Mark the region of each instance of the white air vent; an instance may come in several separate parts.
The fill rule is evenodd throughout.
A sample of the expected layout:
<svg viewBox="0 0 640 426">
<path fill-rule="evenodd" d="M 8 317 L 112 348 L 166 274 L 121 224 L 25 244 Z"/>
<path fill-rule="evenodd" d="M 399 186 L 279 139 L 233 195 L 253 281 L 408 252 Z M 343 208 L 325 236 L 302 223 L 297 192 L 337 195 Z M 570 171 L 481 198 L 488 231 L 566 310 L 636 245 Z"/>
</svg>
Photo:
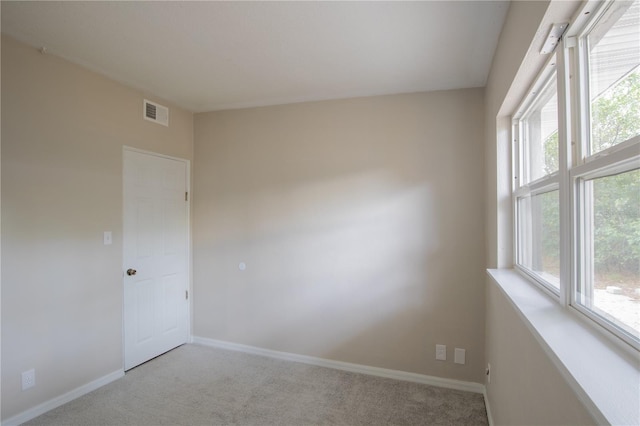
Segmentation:
<svg viewBox="0 0 640 426">
<path fill-rule="evenodd" d="M 167 107 L 158 104 L 145 99 L 143 103 L 143 118 L 150 121 L 167 126 L 169 121 L 169 111 Z"/>
</svg>

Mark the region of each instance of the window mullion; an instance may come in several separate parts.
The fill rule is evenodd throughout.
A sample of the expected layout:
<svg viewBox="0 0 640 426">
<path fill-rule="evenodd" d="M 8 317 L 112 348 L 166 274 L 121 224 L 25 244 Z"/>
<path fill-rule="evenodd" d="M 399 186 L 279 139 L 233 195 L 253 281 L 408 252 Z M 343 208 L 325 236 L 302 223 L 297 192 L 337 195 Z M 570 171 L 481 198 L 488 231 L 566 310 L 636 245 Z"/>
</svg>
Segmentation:
<svg viewBox="0 0 640 426">
<path fill-rule="evenodd" d="M 568 171 L 572 166 L 571 96 L 570 75 L 570 50 L 565 47 L 564 40 L 561 40 L 557 48 L 558 103 L 558 128 L 559 168 L 559 218 L 560 236 L 559 246 L 560 268 L 560 302 L 565 306 L 569 304 L 571 299 L 570 293 L 572 278 L 571 272 L 572 268 L 571 235 L 570 229 L 571 219 L 571 183 Z"/>
<path fill-rule="evenodd" d="M 578 41 L 574 56 L 576 72 L 574 73 L 575 85 L 576 114 L 574 117 L 576 121 L 577 139 L 575 145 L 575 154 L 576 162 L 572 165 L 576 166 L 582 164 L 588 155 L 588 150 L 590 137 L 589 132 L 590 105 L 589 88 L 589 78 L 588 51 L 587 40 L 581 37 Z"/>
</svg>

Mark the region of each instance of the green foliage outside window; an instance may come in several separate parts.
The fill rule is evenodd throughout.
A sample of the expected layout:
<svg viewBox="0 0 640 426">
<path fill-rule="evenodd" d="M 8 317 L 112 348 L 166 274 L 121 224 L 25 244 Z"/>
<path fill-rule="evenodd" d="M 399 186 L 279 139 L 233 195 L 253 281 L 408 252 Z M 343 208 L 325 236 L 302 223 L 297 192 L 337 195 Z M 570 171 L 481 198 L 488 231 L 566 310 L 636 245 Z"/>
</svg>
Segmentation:
<svg viewBox="0 0 640 426">
<path fill-rule="evenodd" d="M 595 230 L 594 241 L 596 270 L 611 274 L 636 275 L 640 274 L 640 170 L 633 171 L 597 180 L 594 184 L 594 194 Z M 608 148 L 640 134 L 640 73 L 636 70 L 606 92 L 592 103 L 592 151 L 597 152 Z"/>
<path fill-rule="evenodd" d="M 592 125 L 591 138 L 592 152 L 598 152 L 629 139 L 634 136 L 640 134 L 640 71 L 637 70 L 606 91 L 592 103 Z"/>
<path fill-rule="evenodd" d="M 640 169 L 594 181 L 594 233 L 593 237 L 594 249 L 594 267 L 597 272 L 607 274 L 606 281 L 632 278 L 635 282 L 640 272 Z M 636 71 L 625 78 L 594 101 L 591 106 L 592 112 L 592 153 L 601 151 L 640 134 L 640 73 Z M 542 237 L 543 251 L 546 263 L 552 269 L 559 269 L 559 218 L 557 201 L 552 198 L 543 198 L 542 210 L 545 231 Z M 556 131 L 544 141 L 545 161 L 545 173 L 558 169 L 558 134 Z"/>
</svg>

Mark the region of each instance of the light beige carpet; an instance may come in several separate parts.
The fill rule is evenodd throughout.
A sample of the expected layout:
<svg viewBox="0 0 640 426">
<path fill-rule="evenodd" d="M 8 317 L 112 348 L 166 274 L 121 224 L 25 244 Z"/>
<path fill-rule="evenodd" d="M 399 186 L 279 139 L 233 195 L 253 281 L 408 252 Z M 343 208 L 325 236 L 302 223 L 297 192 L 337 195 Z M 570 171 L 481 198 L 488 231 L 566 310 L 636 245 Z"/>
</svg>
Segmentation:
<svg viewBox="0 0 640 426">
<path fill-rule="evenodd" d="M 185 345 L 128 372 L 123 378 L 49 412 L 27 423 L 31 425 L 488 425 L 487 416 L 482 395 L 353 373 L 225 350 L 193 345 Z"/>
</svg>

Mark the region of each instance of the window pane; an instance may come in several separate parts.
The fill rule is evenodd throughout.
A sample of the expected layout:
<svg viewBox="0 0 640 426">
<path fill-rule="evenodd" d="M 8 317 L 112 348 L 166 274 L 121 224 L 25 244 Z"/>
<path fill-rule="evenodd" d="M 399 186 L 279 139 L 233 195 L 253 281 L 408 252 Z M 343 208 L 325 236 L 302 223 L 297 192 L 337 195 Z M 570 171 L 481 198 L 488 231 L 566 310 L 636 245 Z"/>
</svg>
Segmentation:
<svg viewBox="0 0 640 426">
<path fill-rule="evenodd" d="M 640 134 L 640 1 L 614 3 L 588 36 L 589 54 L 589 69 L 591 112 L 591 153 L 593 154 L 625 141 Z"/>
<path fill-rule="evenodd" d="M 592 210 L 585 219 L 587 227 L 586 263 L 588 267 L 581 291 L 581 303 L 603 316 L 635 336 L 640 337 L 640 169 L 625 173 L 591 180 L 587 182 L 587 196 L 591 198 Z"/>
<path fill-rule="evenodd" d="M 559 277 L 560 273 L 559 252 L 559 190 L 549 192 L 519 199 L 518 204 L 518 231 L 519 235 L 518 248 L 518 263 L 522 266 L 539 276 L 553 287 L 559 289 Z"/>
<path fill-rule="evenodd" d="M 549 83 L 540 94 L 530 110 L 522 119 L 524 144 L 523 148 L 523 169 L 522 174 L 523 184 L 531 182 L 557 171 L 559 163 L 558 158 L 558 113 L 557 90 L 557 78 L 555 72 Z"/>
</svg>

